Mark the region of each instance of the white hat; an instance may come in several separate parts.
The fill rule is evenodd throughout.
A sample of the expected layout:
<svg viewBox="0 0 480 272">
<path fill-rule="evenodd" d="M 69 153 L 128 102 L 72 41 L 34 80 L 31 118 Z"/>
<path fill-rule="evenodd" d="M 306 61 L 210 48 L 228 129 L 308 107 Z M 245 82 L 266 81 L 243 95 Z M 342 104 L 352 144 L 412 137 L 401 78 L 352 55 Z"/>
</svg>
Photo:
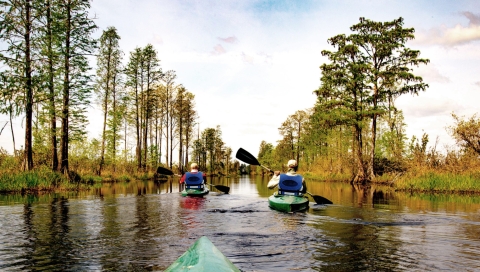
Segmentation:
<svg viewBox="0 0 480 272">
<path fill-rule="evenodd" d="M 296 160 L 292 160 L 294 159 L 290 160 L 289 160 L 287 164 L 287 167 L 292 168 L 297 166 L 297 164 Z"/>
</svg>

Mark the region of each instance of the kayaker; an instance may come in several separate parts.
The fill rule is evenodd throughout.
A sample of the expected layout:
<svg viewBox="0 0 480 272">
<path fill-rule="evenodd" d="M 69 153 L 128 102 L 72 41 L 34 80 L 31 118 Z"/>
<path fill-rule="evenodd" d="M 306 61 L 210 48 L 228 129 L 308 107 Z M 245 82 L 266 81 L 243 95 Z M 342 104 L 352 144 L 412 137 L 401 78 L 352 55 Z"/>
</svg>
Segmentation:
<svg viewBox="0 0 480 272">
<path fill-rule="evenodd" d="M 203 183 L 207 182 L 206 181 L 206 174 L 199 171 L 198 168 L 199 168 L 197 163 L 192 163 L 190 166 L 190 172 L 185 173 L 181 178 L 179 182 L 180 184 L 184 183 L 187 176 L 187 174 L 192 175 L 202 175 L 203 179 Z"/>
<path fill-rule="evenodd" d="M 306 184 L 304 178 L 300 175 L 295 172 L 298 170 L 298 166 L 297 161 L 292 159 L 287 162 L 287 165 L 288 169 L 285 175 L 290 176 L 300 176 L 302 180 L 302 186 L 300 190 L 301 193 L 304 194 L 308 191 L 307 190 Z M 274 171 L 274 174 L 267 186 L 270 189 L 272 189 L 279 185 L 280 179 L 280 175 L 281 177 L 280 171 Z"/>
</svg>

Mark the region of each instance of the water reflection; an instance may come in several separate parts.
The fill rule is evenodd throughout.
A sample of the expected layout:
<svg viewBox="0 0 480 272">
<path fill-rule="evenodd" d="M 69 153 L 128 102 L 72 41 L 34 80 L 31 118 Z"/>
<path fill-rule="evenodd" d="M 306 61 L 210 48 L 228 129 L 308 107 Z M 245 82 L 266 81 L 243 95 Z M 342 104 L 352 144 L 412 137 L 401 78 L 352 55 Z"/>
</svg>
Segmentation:
<svg viewBox="0 0 480 272">
<path fill-rule="evenodd" d="M 236 178 L 211 178 L 208 183 L 231 187 L 230 194 L 224 194 L 213 188 L 210 194 L 202 198 L 181 197 L 178 179 L 173 178 L 162 183 L 139 181 L 109 184 L 86 192 L 28 195 L 0 195 L 0 270 L 95 271 L 163 271 L 199 237 L 205 234 L 230 259 L 243 271 L 336 271 L 475 270 L 480 268 L 480 262 L 477 257 L 480 252 L 480 197 L 474 196 L 399 193 L 383 186 L 357 187 L 342 183 L 306 182 L 310 192 L 331 199 L 335 205 L 323 206 L 311 202 L 307 212 L 288 214 L 269 209 L 267 198 L 274 192 L 266 188 L 269 178 L 241 176 Z"/>
</svg>

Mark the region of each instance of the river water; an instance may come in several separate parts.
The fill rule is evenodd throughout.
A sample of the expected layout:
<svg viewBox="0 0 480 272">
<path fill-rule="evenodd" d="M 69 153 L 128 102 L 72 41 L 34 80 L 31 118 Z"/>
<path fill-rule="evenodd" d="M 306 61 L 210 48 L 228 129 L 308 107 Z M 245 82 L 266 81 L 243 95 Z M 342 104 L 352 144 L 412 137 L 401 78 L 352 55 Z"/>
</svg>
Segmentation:
<svg viewBox="0 0 480 272">
<path fill-rule="evenodd" d="M 442 195 L 400 193 L 386 187 L 357 188 L 341 183 L 307 182 L 310 193 L 332 200 L 334 205 L 318 205 L 312 202 L 306 212 L 288 214 L 270 210 L 267 197 L 274 191 L 266 189 L 267 179 L 244 177 L 208 180 L 213 184 L 231 186 L 230 194 L 224 194 L 214 189 L 204 198 L 181 197 L 177 178 L 163 183 L 137 181 L 123 184 L 106 184 L 89 192 L 40 195 L 36 196 L 0 195 L 0 271 L 163 271 L 201 236 L 207 236 L 218 249 L 242 271 L 480 271 L 480 196 Z"/>
</svg>

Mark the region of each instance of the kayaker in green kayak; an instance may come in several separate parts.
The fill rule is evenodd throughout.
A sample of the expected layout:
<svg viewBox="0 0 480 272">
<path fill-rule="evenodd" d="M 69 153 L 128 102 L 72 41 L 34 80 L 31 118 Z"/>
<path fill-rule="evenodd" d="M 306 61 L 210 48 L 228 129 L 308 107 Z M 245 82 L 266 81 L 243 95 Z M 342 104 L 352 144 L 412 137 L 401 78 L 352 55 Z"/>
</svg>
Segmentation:
<svg viewBox="0 0 480 272">
<path fill-rule="evenodd" d="M 192 163 L 190 167 L 190 172 L 185 173 L 181 178 L 179 182 L 182 184 L 183 183 L 187 180 L 187 184 L 198 185 L 202 184 L 203 185 L 206 181 L 206 174 L 199 171 L 198 167 L 199 168 L 197 163 Z"/>
<path fill-rule="evenodd" d="M 287 162 L 288 171 L 284 174 L 281 174 L 280 171 L 274 171 L 274 174 L 267 186 L 270 190 L 279 185 L 279 194 L 295 194 L 293 195 L 305 194 L 307 191 L 307 189 L 304 177 L 296 173 L 298 166 L 297 161 L 292 159 Z"/>
</svg>

